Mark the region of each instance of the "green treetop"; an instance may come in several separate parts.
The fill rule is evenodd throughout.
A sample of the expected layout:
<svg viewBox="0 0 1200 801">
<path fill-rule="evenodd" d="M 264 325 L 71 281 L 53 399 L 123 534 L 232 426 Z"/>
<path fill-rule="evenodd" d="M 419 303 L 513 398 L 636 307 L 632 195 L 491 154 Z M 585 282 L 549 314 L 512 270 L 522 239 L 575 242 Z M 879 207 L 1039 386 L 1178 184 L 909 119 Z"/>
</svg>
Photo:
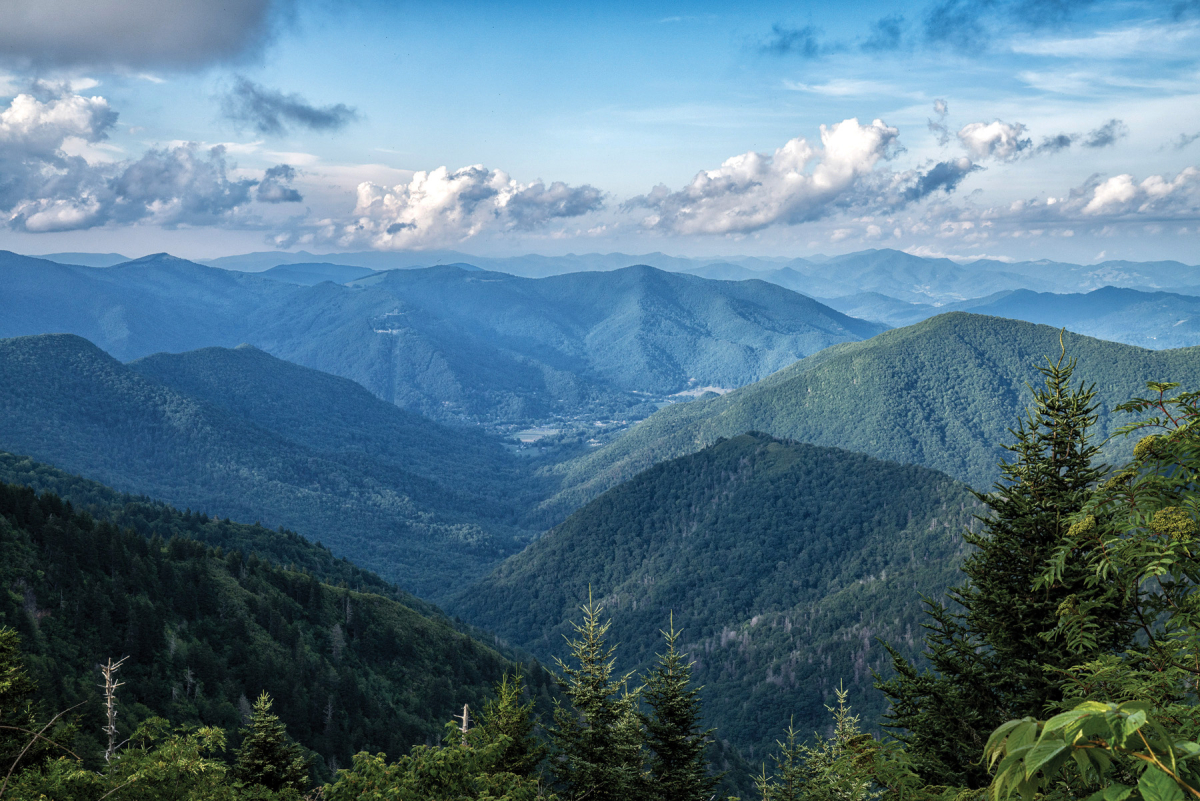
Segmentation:
<svg viewBox="0 0 1200 801">
<path fill-rule="evenodd" d="M 1006 446 L 1013 458 L 1000 464 L 1003 477 L 991 493 L 976 493 L 992 514 L 982 519 L 982 531 L 964 535 L 976 549 L 962 566 L 968 582 L 948 591 L 949 606 L 927 601 L 927 654 L 934 671 L 921 673 L 893 650 L 896 677 L 878 684 L 893 703 L 888 718 L 907 744 L 916 769 L 930 784 L 978 787 L 987 784 L 987 773 L 978 758 L 990 732 L 1004 720 L 1042 713 L 1063 701 L 1063 673 L 1089 656 L 1071 652 L 1048 640 L 1057 625 L 1060 606 L 1068 597 L 1085 604 L 1104 625 L 1090 646 L 1090 654 L 1112 651 L 1130 640 L 1130 628 L 1122 623 L 1122 599 L 1107 586 L 1090 582 L 1084 557 L 1063 570 L 1052 585 L 1038 582 L 1050 559 L 1066 539 L 1071 521 L 1105 471 L 1094 463 L 1098 449 L 1087 436 L 1097 417 L 1094 387 L 1070 386 L 1076 363 L 1062 358 L 1039 368 L 1046 383 L 1034 391 L 1034 404 L 1012 432 L 1016 442 Z"/>
<path fill-rule="evenodd" d="M 692 663 L 676 649 L 680 631 L 674 629 L 672 613 L 669 630 L 663 632 L 667 647 L 666 652 L 659 655 L 657 665 L 646 677 L 642 696 L 652 712 L 640 716 L 646 731 L 646 742 L 652 753 L 650 760 L 651 791 L 654 798 L 664 801 L 709 801 L 721 776 L 710 776 L 706 752 L 712 729 L 701 730 L 700 688 L 691 686 Z"/>
<path fill-rule="evenodd" d="M 264 691 L 255 702 L 248 726 L 243 728 L 243 740 L 237 752 L 236 763 L 233 769 L 233 778 L 245 785 L 260 785 L 272 791 L 288 789 L 304 792 L 309 786 L 309 765 L 302 748 L 288 737 L 285 725 L 271 712 L 272 700 Z"/>
<path fill-rule="evenodd" d="M 603 607 L 593 602 L 590 592 L 588 603 L 582 607 L 584 618 L 582 625 L 573 624 L 577 637 L 568 641 L 573 666 L 561 660 L 555 660 L 562 673 L 558 681 L 571 703 L 571 709 L 561 705 L 555 707 L 551 770 L 567 798 L 591 801 L 621 801 L 641 795 L 644 778 L 642 772 L 642 733 L 636 717 L 636 695 L 621 689 L 631 676 L 613 677 L 615 647 L 607 647 L 605 637 L 611 622 L 599 622 Z"/>
</svg>

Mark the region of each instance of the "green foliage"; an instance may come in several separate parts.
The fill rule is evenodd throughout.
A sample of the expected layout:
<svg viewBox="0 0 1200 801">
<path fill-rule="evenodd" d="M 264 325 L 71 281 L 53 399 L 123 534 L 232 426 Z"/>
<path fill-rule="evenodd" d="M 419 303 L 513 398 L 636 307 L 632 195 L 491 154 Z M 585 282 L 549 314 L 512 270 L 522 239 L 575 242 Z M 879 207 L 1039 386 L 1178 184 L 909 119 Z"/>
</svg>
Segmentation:
<svg viewBox="0 0 1200 801">
<path fill-rule="evenodd" d="M 1024 799 L 1055 791 L 1081 795 L 1087 791 L 1089 801 L 1123 801 L 1129 797 L 1146 801 L 1183 801 L 1200 797 L 1200 743 L 1179 739 L 1151 717 L 1151 705 L 1139 700 L 1118 704 L 1088 701 L 1043 723 L 1029 718 L 1011 721 L 998 728 L 991 736 L 984 751 L 990 767 L 994 766 L 993 798 L 1000 801 L 1016 792 Z"/>
<path fill-rule="evenodd" d="M 241 730 L 242 741 L 238 749 L 232 775 L 235 780 L 245 785 L 260 785 L 274 792 L 287 789 L 304 792 L 309 786 L 309 758 L 303 754 L 303 750 L 287 736 L 286 727 L 271 711 L 272 700 L 264 691 L 255 702 L 248 725 Z"/>
<path fill-rule="evenodd" d="M 651 796 L 662 801 L 709 801 L 722 776 L 710 774 L 707 753 L 709 741 L 714 729 L 701 729 L 701 705 L 698 688 L 691 685 L 691 664 L 676 646 L 681 632 L 675 629 L 672 615 L 669 630 L 661 632 L 666 640 L 666 652 L 659 655 L 657 664 L 644 678 L 644 687 L 641 694 L 651 713 L 640 715 L 645 731 L 646 746 L 650 750 L 649 781 Z"/>
<path fill-rule="evenodd" d="M 833 735 L 827 739 L 816 732 L 809 742 L 800 742 L 794 726 L 789 725 L 784 740 L 777 743 L 778 751 L 771 756 L 774 766 L 773 774 L 768 776 L 765 767 L 755 782 L 761 801 L 873 801 L 884 794 L 877 788 L 873 762 L 875 741 L 860 729 L 860 718 L 852 713 L 846 701 L 848 692 L 840 687 L 836 692 L 837 705 L 825 707 L 833 719 Z"/>
<path fill-rule="evenodd" d="M 538 780 L 495 770 L 508 743 L 502 739 L 478 747 L 450 744 L 440 747 L 417 746 L 394 762 L 389 764 L 383 754 L 356 753 L 350 769 L 340 771 L 335 781 L 324 792 L 325 801 L 530 801 L 537 799 L 553 801 L 554 795 L 545 793 Z M 448 738 L 457 738 L 457 731 L 448 731 Z"/>
<path fill-rule="evenodd" d="M 534 734 L 536 723 L 533 699 L 521 700 L 525 690 L 524 678 L 519 665 L 513 674 L 505 673 L 500 682 L 494 686 L 494 697 L 488 700 L 481 715 L 477 731 L 487 742 L 494 743 L 505 737 L 505 744 L 495 763 L 496 770 L 524 777 L 532 776 L 546 755 L 547 749 Z"/>
<path fill-rule="evenodd" d="M 735 437 L 696 454 L 657 466 L 597 499 L 450 604 L 449 610 L 546 659 L 567 656 L 564 636 L 573 636 L 572 616 L 591 583 L 612 616 L 612 641 L 621 643 L 618 668 L 645 673 L 656 663 L 662 640 L 656 635 L 669 609 L 684 634 L 678 646 L 694 658 L 693 675 L 704 704 L 704 727 L 715 726 L 732 761 L 734 749 L 759 762 L 783 734 L 790 713 L 803 732 L 823 727 L 842 672 L 856 708 L 872 724 L 887 706 L 872 687 L 871 670 L 887 670 L 891 659 L 876 637 L 894 641 L 910 659 L 920 654 L 920 594 L 939 595 L 958 578 L 957 568 L 966 552 L 959 532 L 972 522 L 977 503 L 967 487 L 929 469 L 888 463 L 840 450 L 786 442 L 755 434 Z M 724 763 L 739 786 L 728 791 L 747 795 L 751 768 Z"/>
<path fill-rule="evenodd" d="M 265 691 L 275 699 L 275 711 L 304 748 L 322 755 L 312 769 L 321 778 L 362 750 L 400 752 L 440 735 L 441 723 L 465 702 L 480 708 L 511 662 L 440 620 L 431 619 L 383 596 L 324 584 L 308 572 L 277 567 L 259 557 L 216 548 L 185 538 L 198 518 L 161 506 L 159 521 L 173 537 L 143 536 L 74 509 L 52 494 L 0 484 L 0 587 L 0 623 L 20 632 L 42 710 L 64 710 L 81 702 L 79 733 L 68 745 L 93 767 L 102 748 L 96 737 L 101 725 L 95 664 L 108 655 L 125 656 L 119 740 L 128 737 L 139 722 L 157 714 L 182 724 L 221 728 L 237 746 L 237 730 L 252 698 Z M 548 705 L 546 681 L 539 671 L 536 696 Z M 228 525 L 208 520 L 203 527 Z"/>
<path fill-rule="evenodd" d="M 1031 401 L 1028 386 L 1042 382 L 1036 368 L 1045 354 L 1059 352 L 1058 329 L 1028 323 L 960 312 L 945 314 L 906 328 L 886 332 L 863 342 L 836 345 L 802 360 L 757 383 L 725 395 L 669 406 L 649 417 L 616 442 L 554 469 L 564 488 L 542 506 L 546 521 L 553 523 L 607 489 L 660 462 L 700 450 L 721 437 L 732 437 L 751 430 L 805 442 L 838 447 L 898 462 L 928 466 L 983 489 L 1001 477 L 995 465 L 1005 457 L 1007 430 Z M 1096 384 L 1097 422 L 1093 436 L 1101 442 L 1120 424 L 1112 409 L 1139 391 L 1147 375 L 1165 376 L 1190 385 L 1200 385 L 1200 347 L 1158 352 L 1066 333 L 1066 349 L 1078 358 L 1079 372 Z M 1132 444 L 1114 440 L 1102 454 L 1105 461 L 1118 465 L 1129 458 Z"/>
<path fill-rule="evenodd" d="M 920 772 L 930 784 L 984 786 L 989 780 L 977 757 L 987 733 L 1006 719 L 1045 712 L 1063 700 L 1063 672 L 1085 660 L 1124 647 L 1132 633 L 1123 620 L 1123 598 L 1109 586 L 1094 583 L 1082 557 L 1063 570 L 1053 586 L 1038 586 L 1047 563 L 1067 538 L 1071 516 L 1082 508 L 1103 469 L 1093 464 L 1098 452 L 1087 436 L 1095 421 L 1095 391 L 1087 386 L 1070 387 L 1076 362 L 1060 360 L 1040 368 L 1045 385 L 1035 390 L 1033 406 L 1012 432 L 1015 443 L 1005 446 L 1013 456 L 1001 464 L 1002 479 L 991 494 L 977 496 L 990 509 L 980 532 L 965 535 L 976 550 L 962 564 L 968 581 L 947 593 L 949 607 L 928 601 L 928 657 L 934 672 L 921 674 L 897 653 L 894 658 L 897 676 L 878 685 L 893 702 L 888 718 L 908 747 Z M 1098 624 L 1087 652 L 1071 653 L 1049 641 L 1064 603 L 1086 604 Z"/>
<path fill-rule="evenodd" d="M 559 704 L 555 707 L 550 770 L 567 798 L 592 801 L 619 801 L 640 795 L 644 790 L 642 734 L 636 708 L 637 696 L 621 689 L 632 675 L 613 676 L 615 646 L 607 647 L 605 639 L 611 622 L 599 620 L 603 608 L 590 597 L 583 607 L 583 624 L 573 624 L 576 637 L 567 642 L 573 664 L 555 660 L 561 672 L 558 681 L 571 706 Z"/>
</svg>

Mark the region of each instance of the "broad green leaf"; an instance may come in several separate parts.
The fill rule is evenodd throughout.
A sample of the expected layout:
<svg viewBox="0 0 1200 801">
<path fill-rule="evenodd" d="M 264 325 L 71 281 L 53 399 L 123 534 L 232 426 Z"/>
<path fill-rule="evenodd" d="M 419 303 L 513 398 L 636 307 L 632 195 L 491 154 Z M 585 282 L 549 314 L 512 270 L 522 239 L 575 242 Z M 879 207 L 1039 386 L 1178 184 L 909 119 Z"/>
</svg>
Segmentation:
<svg viewBox="0 0 1200 801">
<path fill-rule="evenodd" d="M 1085 801 L 1124 801 L 1132 793 L 1134 788 L 1124 785 L 1115 783 L 1089 796 Z"/>
<path fill-rule="evenodd" d="M 1060 729 L 1068 724 L 1083 718 L 1091 714 L 1086 710 L 1082 710 L 1078 708 L 1073 710 L 1056 715 L 1045 722 L 1042 734 L 1040 739 L 1044 740 L 1049 733 Z"/>
<path fill-rule="evenodd" d="M 1045 764 L 1070 748 L 1069 744 L 1061 741 L 1053 742 L 1039 744 L 1030 749 L 1025 758 L 1025 778 L 1029 779 Z"/>
<path fill-rule="evenodd" d="M 1145 801 L 1183 801 L 1183 792 L 1174 779 L 1154 766 L 1146 768 L 1139 781 L 1138 788 Z"/>
</svg>

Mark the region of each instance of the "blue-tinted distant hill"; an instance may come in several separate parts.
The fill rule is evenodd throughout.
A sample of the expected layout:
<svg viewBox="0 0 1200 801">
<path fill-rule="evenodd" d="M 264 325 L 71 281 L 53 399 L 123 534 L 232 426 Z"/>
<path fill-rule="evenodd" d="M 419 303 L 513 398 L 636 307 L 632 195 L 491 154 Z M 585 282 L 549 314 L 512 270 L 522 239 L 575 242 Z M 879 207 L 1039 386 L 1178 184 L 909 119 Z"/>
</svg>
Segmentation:
<svg viewBox="0 0 1200 801">
<path fill-rule="evenodd" d="M 71 264 L 94 267 L 106 267 L 130 261 L 129 257 L 115 253 L 62 252 L 43 255 L 36 257 L 64 264 Z"/>
<path fill-rule="evenodd" d="M 764 282 L 723 282 L 639 267 L 603 273 L 578 273 L 537 280 L 454 267 L 387 271 L 341 286 L 326 282 L 304 287 L 252 274 L 212 268 L 161 254 L 105 269 L 66 265 L 0 252 L 0 337 L 59 332 L 80 334 L 124 361 L 155 353 L 250 343 L 275 356 L 357 381 L 379 397 L 431 417 L 458 421 L 519 422 L 588 415 L 615 417 L 634 415 L 648 393 L 670 394 L 697 386 L 739 386 L 835 343 L 867 338 L 884 327 L 850 318 L 811 299 Z"/>
<path fill-rule="evenodd" d="M 523 477 L 525 467 L 499 445 L 476 432 L 446 428 L 378 400 L 353 382 L 283 362 L 251 348 L 155 356 L 125 366 L 82 338 L 69 334 L 0 339 L 0 450 L 20 453 L 103 482 L 123 491 L 147 495 L 214 515 L 291 528 L 424 597 L 437 599 L 466 577 L 479 574 L 522 545 L 529 534 L 518 526 L 532 490 Z"/>
<path fill-rule="evenodd" d="M 281 264 L 259 273 L 263 277 L 294 284 L 310 286 L 325 281 L 342 284 L 373 274 L 374 270 L 363 267 L 321 262 L 309 263 Z"/>
<path fill-rule="evenodd" d="M 1123 288 L 1105 287 L 1086 293 L 1062 294 L 1038 293 L 1027 290 L 1006 291 L 990 296 L 939 307 L 908 303 L 874 293 L 867 293 L 826 301 L 832 306 L 852 315 L 902 327 L 950 311 L 965 311 L 1066 328 L 1089 336 L 1155 349 L 1186 347 L 1200 344 L 1200 297 L 1166 292 L 1149 292 Z"/>
<path fill-rule="evenodd" d="M 619 440 L 555 469 L 565 488 L 545 506 L 546 522 L 555 522 L 596 495 L 660 461 L 696 451 L 720 437 L 731 437 L 747 431 L 760 431 L 800 441 L 845 448 L 894 461 L 932 467 L 985 490 L 995 479 L 1008 432 L 1031 399 L 1027 385 L 1041 381 L 1034 367 L 1048 356 L 1059 358 L 1059 330 L 1014 320 L 963 313 L 949 313 L 860 342 L 836 346 L 792 365 L 762 381 L 730 393 L 666 407 L 638 424 Z M 1143 391 L 1147 380 L 1178 381 L 1186 388 L 1200 388 L 1200 347 L 1157 351 L 1066 333 L 1067 354 L 1080 360 L 1076 378 L 1097 385 L 1100 419 L 1094 436 L 1101 441 L 1126 420 L 1109 413 L 1116 405 Z M 1119 439 L 1106 450 L 1113 464 L 1128 458 L 1133 444 Z"/>
</svg>

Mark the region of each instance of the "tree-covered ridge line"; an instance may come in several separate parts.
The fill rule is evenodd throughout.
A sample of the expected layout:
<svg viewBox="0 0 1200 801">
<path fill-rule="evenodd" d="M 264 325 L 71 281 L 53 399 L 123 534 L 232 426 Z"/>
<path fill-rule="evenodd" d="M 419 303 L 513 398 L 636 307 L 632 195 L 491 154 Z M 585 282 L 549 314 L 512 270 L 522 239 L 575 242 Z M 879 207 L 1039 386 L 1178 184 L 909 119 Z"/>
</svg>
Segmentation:
<svg viewBox="0 0 1200 801">
<path fill-rule="evenodd" d="M 0 582 L 7 590 L 0 599 L 0 623 L 20 633 L 43 708 L 59 710 L 83 703 L 76 752 L 95 751 L 98 709 L 94 665 L 107 656 L 129 656 L 122 672 L 128 687 L 120 731 L 128 738 L 137 724 L 157 714 L 178 723 L 215 726 L 232 738 L 250 700 L 264 690 L 276 698 L 276 710 L 300 743 L 321 757 L 312 763 L 316 776 L 328 776 L 359 750 L 372 749 L 400 755 L 413 744 L 439 738 L 442 722 L 465 702 L 479 708 L 510 663 L 501 654 L 451 627 L 448 621 L 429 618 L 384 596 L 324 584 L 309 572 L 275 566 L 259 557 L 179 536 L 208 525 L 197 515 L 172 514 L 172 537 L 145 536 L 76 510 L 53 494 L 4 483 L 0 488 Z M 548 685 L 537 668 L 528 671 L 546 706 Z"/>
<path fill-rule="evenodd" d="M 262 276 L 223 270 L 160 254 L 102 269 L 60 264 L 0 251 L 0 337 L 66 332 L 85 337 L 121 360 L 215 346 L 230 348 L 246 342 L 283 359 L 354 380 L 388 403 L 443 421 L 511 425 L 578 418 L 637 419 L 653 410 L 644 393 L 665 395 L 697 386 L 740 386 L 832 344 L 872 336 L 885 326 L 851 318 L 799 293 L 761 281 L 725 282 L 638 266 L 602 273 L 579 273 L 536 279 L 445 266 L 379 273 L 349 285 L 294 286 Z"/>
<path fill-rule="evenodd" d="M 780 437 L 853 450 L 884 459 L 936 468 L 983 490 L 996 480 L 1008 429 L 1031 400 L 1029 387 L 1041 384 L 1036 368 L 1047 354 L 1059 353 L 1059 329 L 961 312 L 942 315 L 906 328 L 891 330 L 866 341 L 837 345 L 797 362 L 759 382 L 727 394 L 666 407 L 637 425 L 619 440 L 578 459 L 547 469 L 561 479 L 563 488 L 542 507 L 545 522 L 554 523 L 605 490 L 662 461 L 696 451 L 721 438 L 756 430 Z M 1149 375 L 1200 386 L 1200 347 L 1153 351 L 1068 333 L 1063 334 L 1068 351 L 1078 358 L 1080 374 L 1095 382 L 1100 405 L 1095 436 L 1101 442 L 1121 423 L 1113 408 L 1138 392 Z M 1130 459 L 1132 444 L 1118 437 L 1102 453 L 1103 460 L 1118 465 Z"/>
<path fill-rule="evenodd" d="M 436 600 L 454 582 L 481 574 L 506 554 L 515 552 L 531 533 L 520 526 L 518 509 L 533 487 L 515 458 L 477 433 L 454 430 L 405 412 L 375 398 L 352 382 L 286 363 L 252 349 L 157 357 L 134 366 L 124 365 L 85 340 L 68 334 L 0 340 L 0 449 L 25 454 L 116 487 L 212 514 L 295 529 L 419 595 Z M 212 384 L 213 370 L 225 374 L 225 394 Z"/>
<path fill-rule="evenodd" d="M 447 605 L 449 610 L 546 660 L 565 656 L 563 635 L 570 635 L 576 608 L 591 590 L 612 616 L 623 669 L 641 669 L 654 660 L 658 630 L 670 613 L 683 633 L 679 648 L 692 655 L 709 723 L 718 729 L 716 736 L 756 762 L 781 738 L 789 720 L 773 712 L 786 707 L 803 733 L 823 726 L 841 678 L 871 727 L 886 706 L 872 687 L 871 670 L 887 670 L 891 659 L 876 638 L 894 641 L 913 658 L 920 652 L 920 595 L 939 595 L 958 579 L 957 567 L 968 551 L 959 535 L 980 509 L 969 488 L 938 472 L 831 448 L 778 440 L 763 434 L 744 434 L 655 467 L 597 498 Z"/>
</svg>

